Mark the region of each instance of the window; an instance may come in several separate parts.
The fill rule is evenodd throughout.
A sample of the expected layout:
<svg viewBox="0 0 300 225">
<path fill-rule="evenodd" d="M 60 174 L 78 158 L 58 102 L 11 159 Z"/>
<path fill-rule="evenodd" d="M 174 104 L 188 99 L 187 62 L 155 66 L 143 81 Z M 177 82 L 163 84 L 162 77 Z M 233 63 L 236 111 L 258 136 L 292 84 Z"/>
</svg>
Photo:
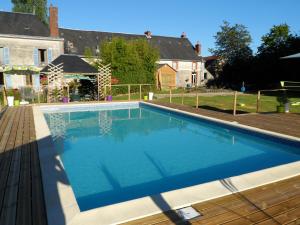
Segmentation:
<svg viewBox="0 0 300 225">
<path fill-rule="evenodd" d="M 39 64 L 45 64 L 47 60 L 45 59 L 47 59 L 46 52 L 47 54 L 47 50 L 45 49 L 38 49 L 39 57 Z"/>
<path fill-rule="evenodd" d="M 197 73 L 193 72 L 192 75 L 192 85 L 196 85 L 197 81 Z"/>
<path fill-rule="evenodd" d="M 0 47 L 0 65 L 3 65 L 4 63 L 4 48 L 2 47 Z"/>
<path fill-rule="evenodd" d="M 177 61 L 173 61 L 172 63 L 172 67 L 176 70 L 178 70 L 178 62 Z"/>
<path fill-rule="evenodd" d="M 204 73 L 204 78 L 206 81 L 207 77 L 207 73 Z"/>
<path fill-rule="evenodd" d="M 30 75 L 26 75 L 26 85 L 30 86 L 30 85 L 34 84 L 32 82 L 32 76 Z"/>
</svg>

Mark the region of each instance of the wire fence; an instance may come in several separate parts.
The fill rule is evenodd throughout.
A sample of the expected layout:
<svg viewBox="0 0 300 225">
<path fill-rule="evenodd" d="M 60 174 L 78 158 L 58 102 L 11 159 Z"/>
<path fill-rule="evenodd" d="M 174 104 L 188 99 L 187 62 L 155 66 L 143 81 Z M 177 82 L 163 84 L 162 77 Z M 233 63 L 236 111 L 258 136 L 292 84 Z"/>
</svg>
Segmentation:
<svg viewBox="0 0 300 225">
<path fill-rule="evenodd" d="M 300 91 L 287 89 L 265 90 L 261 90 L 255 93 L 243 93 L 230 90 L 219 89 L 193 88 L 178 88 L 174 86 L 168 86 L 157 89 L 155 85 L 151 84 L 119 84 L 115 85 L 108 85 L 104 87 L 104 98 L 100 100 L 109 101 L 150 101 L 185 105 L 191 107 L 219 111 L 236 115 L 248 113 L 288 112 L 296 113 L 300 113 Z M 44 85 L 40 89 L 36 89 L 31 86 L 27 86 L 16 89 L 6 89 L 0 86 L 0 97 L 1 109 L 10 103 L 16 106 L 25 104 L 42 103 L 49 103 L 48 92 L 48 88 Z M 99 101 L 90 94 L 90 90 L 80 90 L 80 88 L 68 89 L 68 98 L 65 102 L 65 96 L 58 97 L 54 103 L 62 102 L 66 103 L 71 102 L 76 102 Z"/>
</svg>

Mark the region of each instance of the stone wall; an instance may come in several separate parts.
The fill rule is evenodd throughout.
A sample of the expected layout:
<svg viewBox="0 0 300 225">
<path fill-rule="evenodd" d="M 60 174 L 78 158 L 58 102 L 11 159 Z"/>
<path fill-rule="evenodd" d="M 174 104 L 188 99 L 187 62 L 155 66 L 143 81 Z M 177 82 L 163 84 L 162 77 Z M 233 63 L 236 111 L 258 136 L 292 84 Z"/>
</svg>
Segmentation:
<svg viewBox="0 0 300 225">
<path fill-rule="evenodd" d="M 47 49 L 51 49 L 52 55 L 52 60 L 64 53 L 63 39 L 40 38 L 34 37 L 30 38 L 28 37 L 8 36 L 0 35 L 0 47 L 9 47 L 9 65 L 35 65 L 34 58 L 34 49 Z M 42 65 L 39 66 L 43 67 Z"/>
</svg>

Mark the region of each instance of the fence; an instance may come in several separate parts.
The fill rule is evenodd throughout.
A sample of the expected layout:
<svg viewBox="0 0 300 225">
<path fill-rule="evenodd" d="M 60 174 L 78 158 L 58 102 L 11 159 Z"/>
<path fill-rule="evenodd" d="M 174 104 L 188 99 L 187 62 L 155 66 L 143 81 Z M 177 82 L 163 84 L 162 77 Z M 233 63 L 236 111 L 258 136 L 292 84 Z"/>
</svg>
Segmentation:
<svg viewBox="0 0 300 225">
<path fill-rule="evenodd" d="M 269 91 L 265 90 L 259 91 L 256 93 L 243 93 L 234 91 L 228 92 L 229 91 L 224 92 L 204 93 L 196 91 L 190 91 L 188 94 L 186 90 L 171 89 L 171 86 L 168 91 L 170 93 L 164 95 L 161 99 L 158 95 L 157 101 L 167 103 L 171 103 L 184 105 L 189 106 L 196 108 L 200 108 L 223 112 L 230 113 L 235 116 L 239 114 L 252 113 L 280 112 L 283 110 L 279 110 L 282 104 L 281 100 L 283 97 L 283 89 Z M 287 95 L 290 102 L 290 112 L 300 113 L 300 100 L 299 91 L 296 95 L 294 91 L 288 90 Z"/>
<path fill-rule="evenodd" d="M 128 101 L 135 100 L 140 100 L 144 99 L 147 100 L 148 98 L 148 93 L 151 92 L 155 92 L 155 85 L 151 84 L 118 84 L 114 85 L 106 85 L 104 88 L 104 99 L 105 101 L 110 100 L 130 100 Z M 126 94 L 123 93 L 126 88 Z M 147 96 L 147 99 L 145 99 L 145 96 Z"/>
</svg>

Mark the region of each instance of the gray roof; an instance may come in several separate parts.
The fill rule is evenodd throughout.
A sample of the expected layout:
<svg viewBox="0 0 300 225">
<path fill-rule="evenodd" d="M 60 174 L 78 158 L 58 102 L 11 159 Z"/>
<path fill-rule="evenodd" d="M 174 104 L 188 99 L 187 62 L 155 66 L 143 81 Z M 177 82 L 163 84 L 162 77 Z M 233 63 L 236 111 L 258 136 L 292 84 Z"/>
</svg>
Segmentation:
<svg viewBox="0 0 300 225">
<path fill-rule="evenodd" d="M 49 30 L 48 26 L 41 22 L 35 15 L 27 13 L 20 13 L 4 12 L 0 12 L 0 34 L 26 35 L 30 36 L 34 36 L 49 37 Z"/>
<path fill-rule="evenodd" d="M 84 51 L 85 47 L 90 47 L 95 55 L 96 50 L 96 46 L 105 41 L 109 41 L 114 37 L 122 37 L 125 39 L 133 39 L 146 38 L 145 35 L 141 35 L 120 33 L 103 32 L 95 31 L 87 31 L 61 28 L 59 30 L 60 38 L 64 38 L 65 42 L 65 53 L 68 54 L 84 55 Z M 24 13 L 2 12 L 0 10 L 0 34 L 5 34 L 22 35 L 33 36 L 50 37 L 50 32 L 48 26 L 41 22 L 34 14 Z M 203 59 L 197 55 L 191 42 L 186 38 L 159 36 L 152 36 L 152 39 L 147 39 L 152 46 L 158 48 L 160 52 L 160 59 L 178 60 L 199 61 Z"/>
<path fill-rule="evenodd" d="M 63 72 L 69 74 L 93 74 L 98 73 L 98 71 L 88 63 L 79 57 L 75 55 L 67 55 L 63 54 L 65 55 L 61 55 L 52 61 L 51 64 L 56 65 L 63 63 Z M 41 70 L 41 73 L 47 73 L 49 68 L 49 66 L 47 66 Z"/>
<path fill-rule="evenodd" d="M 290 56 L 281 57 L 281 59 L 300 59 L 300 53 L 296 53 L 298 54 L 288 55 Z"/>
<path fill-rule="evenodd" d="M 84 55 L 84 49 L 87 47 L 91 48 L 94 54 L 95 54 L 97 46 L 103 42 L 112 40 L 113 37 L 121 37 L 128 40 L 144 38 L 146 39 L 145 35 L 141 35 L 120 33 L 103 32 L 95 31 L 87 31 L 59 28 L 60 37 L 65 39 L 65 52 L 71 54 Z M 199 61 L 202 59 L 196 53 L 193 46 L 190 41 L 186 38 L 169 37 L 161 36 L 152 36 L 152 39 L 147 39 L 152 46 L 158 48 L 160 52 L 161 59 L 182 60 L 192 60 Z"/>
</svg>

